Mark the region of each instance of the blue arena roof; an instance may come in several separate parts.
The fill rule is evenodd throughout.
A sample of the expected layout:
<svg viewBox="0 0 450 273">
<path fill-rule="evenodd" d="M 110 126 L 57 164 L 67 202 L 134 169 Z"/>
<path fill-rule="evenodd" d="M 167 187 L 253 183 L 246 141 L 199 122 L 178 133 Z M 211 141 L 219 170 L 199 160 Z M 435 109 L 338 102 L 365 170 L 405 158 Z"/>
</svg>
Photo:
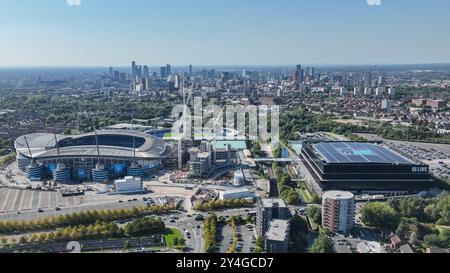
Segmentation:
<svg viewBox="0 0 450 273">
<path fill-rule="evenodd" d="M 394 164 L 411 164 L 413 162 L 405 157 L 380 145 L 373 143 L 351 142 L 323 142 L 325 143 L 313 144 L 312 146 L 317 153 L 322 157 L 322 159 L 328 163 L 371 163 Z"/>
</svg>

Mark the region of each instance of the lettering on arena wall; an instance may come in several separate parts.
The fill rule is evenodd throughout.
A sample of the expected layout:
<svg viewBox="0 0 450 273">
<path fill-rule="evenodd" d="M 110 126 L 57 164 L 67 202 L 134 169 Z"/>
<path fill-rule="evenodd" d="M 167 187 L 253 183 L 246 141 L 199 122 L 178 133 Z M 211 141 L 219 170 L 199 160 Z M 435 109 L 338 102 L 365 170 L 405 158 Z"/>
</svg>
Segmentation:
<svg viewBox="0 0 450 273">
<path fill-rule="evenodd" d="M 427 173 L 428 171 L 428 167 L 412 167 L 412 172 L 415 173 Z"/>
</svg>

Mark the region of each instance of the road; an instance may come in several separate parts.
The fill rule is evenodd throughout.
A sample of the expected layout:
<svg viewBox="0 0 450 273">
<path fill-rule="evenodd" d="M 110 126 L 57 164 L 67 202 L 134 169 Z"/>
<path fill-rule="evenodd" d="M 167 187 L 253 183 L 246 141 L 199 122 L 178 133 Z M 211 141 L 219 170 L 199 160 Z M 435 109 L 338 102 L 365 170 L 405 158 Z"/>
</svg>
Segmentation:
<svg viewBox="0 0 450 273">
<path fill-rule="evenodd" d="M 126 242 L 128 242 L 131 248 L 156 247 L 161 247 L 161 236 L 155 236 L 153 237 L 131 238 L 116 239 L 100 240 L 86 240 L 78 242 L 81 248 L 81 252 L 112 250 L 116 249 L 123 250 Z M 38 251 L 48 253 L 71 252 L 67 248 L 68 242 L 60 242 L 58 243 L 52 243 L 36 245 L 22 245 L 11 248 L 5 249 L 0 249 L 0 253 L 10 253 L 26 251 Z"/>
<path fill-rule="evenodd" d="M 177 212 L 173 213 L 169 216 L 162 217 L 162 219 L 165 223 L 167 227 L 179 229 L 183 234 L 186 241 L 187 252 L 194 253 L 204 253 L 203 227 L 203 221 L 199 221 L 195 220 L 195 216 L 184 212 Z M 185 232 L 188 231 L 189 235 Z"/>
<path fill-rule="evenodd" d="M 20 212 L 20 215 L 16 212 L 6 213 L 0 213 L 0 221 L 17 220 L 36 220 L 42 218 L 52 217 L 60 215 L 67 214 L 84 211 L 95 210 L 99 210 L 126 209 L 130 208 L 147 206 L 147 201 L 136 199 L 139 201 L 134 201 L 128 202 L 132 199 L 126 199 L 129 197 L 123 196 L 123 203 L 115 202 L 107 202 L 91 204 L 83 204 L 70 207 L 61 207 L 60 210 L 56 210 L 55 208 L 45 209 L 40 214 L 37 210 Z M 156 201 L 156 197 L 152 198 Z"/>
<path fill-rule="evenodd" d="M 287 147 L 289 150 L 289 158 L 292 159 L 293 164 L 299 173 L 300 179 L 304 180 L 305 183 L 310 191 L 311 191 L 312 188 L 312 193 L 316 193 L 320 195 L 322 194 L 322 190 L 320 186 L 316 183 L 314 178 L 310 172 L 301 159 L 301 155 L 297 155 L 293 150 Z"/>
</svg>

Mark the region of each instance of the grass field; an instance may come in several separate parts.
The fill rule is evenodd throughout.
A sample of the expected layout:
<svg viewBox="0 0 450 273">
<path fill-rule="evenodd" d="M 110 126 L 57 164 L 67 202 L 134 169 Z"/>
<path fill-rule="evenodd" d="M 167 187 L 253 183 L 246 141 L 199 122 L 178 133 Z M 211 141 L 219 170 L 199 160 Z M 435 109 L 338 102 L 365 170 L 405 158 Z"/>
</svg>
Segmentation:
<svg viewBox="0 0 450 273">
<path fill-rule="evenodd" d="M 165 233 L 164 236 L 164 241 L 165 241 L 167 246 L 170 247 L 184 247 L 184 237 L 183 233 L 179 230 L 175 228 L 168 228 Z M 176 242 L 177 241 L 179 242 L 183 241 L 183 244 L 178 243 L 177 245 Z"/>
</svg>

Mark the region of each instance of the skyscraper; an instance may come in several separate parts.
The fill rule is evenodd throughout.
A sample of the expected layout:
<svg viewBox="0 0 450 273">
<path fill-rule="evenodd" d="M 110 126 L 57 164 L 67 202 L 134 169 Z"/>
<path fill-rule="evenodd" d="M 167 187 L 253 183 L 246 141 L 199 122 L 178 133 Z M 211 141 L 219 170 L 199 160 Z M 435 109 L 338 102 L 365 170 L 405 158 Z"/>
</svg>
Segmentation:
<svg viewBox="0 0 450 273">
<path fill-rule="evenodd" d="M 182 79 L 180 75 L 178 74 L 176 75 L 175 76 L 175 82 L 174 84 L 176 89 L 180 90 L 181 86 L 181 81 Z"/>
<path fill-rule="evenodd" d="M 136 62 L 134 61 L 132 61 L 132 79 L 135 79 L 136 75 Z"/>
<path fill-rule="evenodd" d="M 296 70 L 296 77 L 297 81 L 302 82 L 304 81 L 303 75 L 304 75 L 302 68 L 302 66 L 301 65 L 297 65 Z"/>
<path fill-rule="evenodd" d="M 192 76 L 193 72 L 193 67 L 190 63 L 189 68 L 189 75 Z"/>
<path fill-rule="evenodd" d="M 163 66 L 159 69 L 161 70 L 160 74 L 161 72 L 161 78 L 167 78 L 167 68 Z"/>
<path fill-rule="evenodd" d="M 367 87 L 371 87 L 372 85 L 372 75 L 371 71 L 369 71 L 365 73 L 364 78 L 364 86 Z"/>
<path fill-rule="evenodd" d="M 114 72 L 113 67 L 110 67 L 109 70 L 109 77 L 111 80 L 114 76 Z"/>
<path fill-rule="evenodd" d="M 172 74 L 171 71 L 171 66 L 172 65 L 168 64 L 166 66 L 166 75 L 169 76 Z"/>
<path fill-rule="evenodd" d="M 140 65 L 136 67 L 136 75 L 139 79 L 142 78 L 142 66 Z"/>
<path fill-rule="evenodd" d="M 146 65 L 144 65 L 143 70 L 144 78 L 149 78 L 150 76 L 149 71 L 149 67 Z"/>
<path fill-rule="evenodd" d="M 315 68 L 313 67 L 311 67 L 309 71 L 309 76 L 313 77 L 314 79 L 315 73 Z"/>
</svg>

